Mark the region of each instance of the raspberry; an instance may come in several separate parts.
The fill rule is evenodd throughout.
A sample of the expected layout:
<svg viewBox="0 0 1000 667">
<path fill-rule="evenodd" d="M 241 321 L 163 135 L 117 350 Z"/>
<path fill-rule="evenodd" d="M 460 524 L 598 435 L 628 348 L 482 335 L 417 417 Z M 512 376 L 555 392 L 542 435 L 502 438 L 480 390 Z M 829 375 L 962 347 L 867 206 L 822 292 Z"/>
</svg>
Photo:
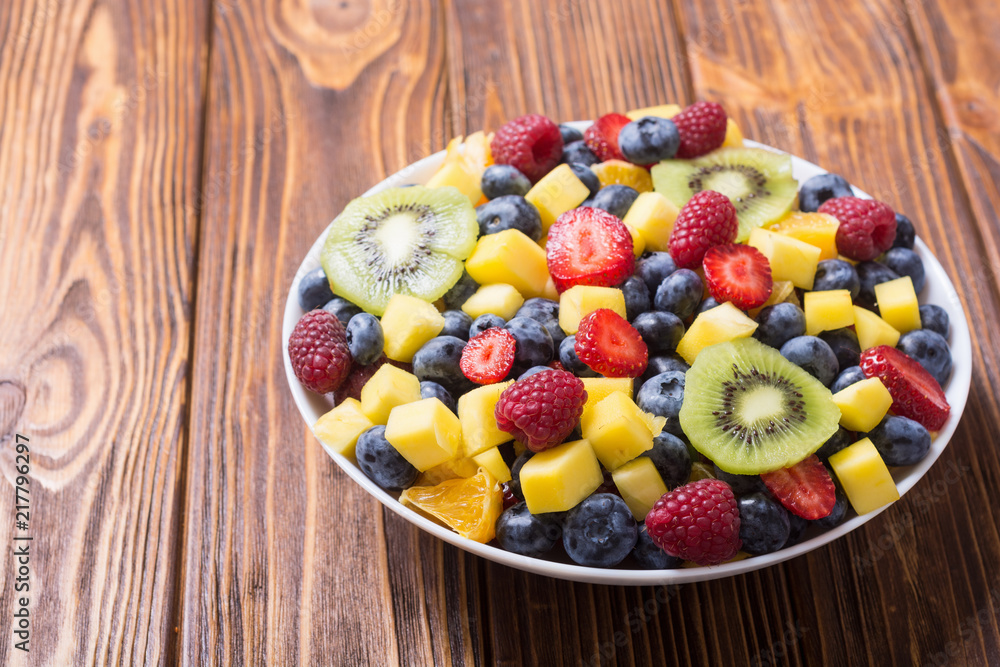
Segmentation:
<svg viewBox="0 0 1000 667">
<path fill-rule="evenodd" d="M 503 380 L 511 370 L 516 356 L 516 340 L 510 332 L 498 327 L 492 327 L 473 337 L 464 347 L 459 363 L 462 373 L 470 380 L 478 384 L 491 384 Z"/>
<path fill-rule="evenodd" d="M 352 364 L 351 356 L 346 343 L 346 333 L 344 327 L 334 315 L 324 310 L 318 309 L 306 313 L 297 323 L 289 339 L 288 352 L 295 375 L 306 388 L 321 395 L 338 389 L 350 372 Z"/>
<path fill-rule="evenodd" d="M 534 452 L 539 452 L 563 442 L 576 426 L 579 421 L 587 396 L 583 382 L 571 373 L 557 370 L 550 370 L 537 373 L 514 383 L 502 393 L 495 409 L 496 425 L 502 430 L 511 434 Z"/>
<path fill-rule="evenodd" d="M 896 414 L 914 420 L 930 431 L 939 431 L 947 420 L 950 413 L 950 407 L 945 394 L 936 379 L 916 361 L 897 349 L 884 345 L 864 350 L 860 357 L 860 367 L 867 378 L 878 377 L 892 396 L 892 411 Z"/>
<path fill-rule="evenodd" d="M 701 565 L 716 565 L 734 557 L 742 545 L 739 535 L 740 529 L 740 519 L 736 499 L 729 485 L 718 479 L 709 478 L 689 483 L 663 495 L 654 505 L 646 517 L 645 521 L 649 535 L 655 544 L 668 554 Z"/>
<path fill-rule="evenodd" d="M 562 154 L 563 142 L 559 127 L 551 119 L 539 114 L 529 114 L 514 119 L 502 125 L 493 138 L 490 146 L 495 164 L 513 165 L 534 184 L 557 165 Z"/>
<path fill-rule="evenodd" d="M 582 319 L 576 335 L 574 349 L 579 359 L 593 370 L 607 377 L 639 377 L 645 370 L 648 363 L 648 347 L 637 330 L 626 320 L 611 309 L 597 309 Z"/>
<path fill-rule="evenodd" d="M 896 217 L 892 209 L 883 202 L 850 196 L 827 199 L 817 211 L 834 216 L 840 223 L 836 236 L 836 245 L 840 254 L 859 261 L 867 261 L 872 260 L 891 248 L 896 236 Z"/>
<path fill-rule="evenodd" d="M 364 386 L 380 367 L 386 363 L 412 373 L 413 367 L 408 363 L 391 360 L 383 354 L 380 358 L 368 365 L 355 364 L 350 372 L 335 393 L 335 403 L 339 405 L 347 398 L 353 398 L 360 401 L 360 392 Z"/>
<path fill-rule="evenodd" d="M 678 268 L 696 268 L 701 264 L 706 252 L 710 247 L 734 242 L 738 232 L 737 212 L 731 201 L 723 194 L 708 189 L 697 193 L 682 207 L 675 222 L 669 241 L 669 252 Z"/>
<path fill-rule="evenodd" d="M 599 118 L 589 127 L 584 132 L 584 143 L 597 157 L 602 162 L 613 160 L 625 160 L 618 144 L 618 135 L 622 128 L 632 121 L 626 116 L 619 113 L 609 113 Z"/>
<path fill-rule="evenodd" d="M 721 147 L 725 140 L 727 128 L 727 116 L 722 106 L 716 103 L 703 101 L 692 104 L 676 115 L 672 119 L 680 135 L 680 146 L 676 154 L 676 158 L 687 159 L 698 157 Z"/>
</svg>

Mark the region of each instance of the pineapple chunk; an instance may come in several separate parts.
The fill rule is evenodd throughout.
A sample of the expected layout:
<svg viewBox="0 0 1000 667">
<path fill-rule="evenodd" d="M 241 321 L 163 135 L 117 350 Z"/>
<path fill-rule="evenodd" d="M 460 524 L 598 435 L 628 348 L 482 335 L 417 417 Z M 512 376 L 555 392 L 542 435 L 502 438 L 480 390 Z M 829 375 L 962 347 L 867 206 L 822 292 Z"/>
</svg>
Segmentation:
<svg viewBox="0 0 1000 667">
<path fill-rule="evenodd" d="M 560 298 L 559 321 L 560 327 L 568 334 L 575 334 L 578 330 L 580 321 L 585 317 L 596 310 L 604 308 L 610 309 L 623 317 L 626 316 L 624 296 L 621 290 L 614 288 L 585 285 L 577 285 L 563 292 Z"/>
<path fill-rule="evenodd" d="M 632 399 L 634 382 L 632 378 L 608 378 L 601 377 L 597 378 L 581 378 L 587 393 L 587 400 L 584 405 L 581 421 L 590 410 L 613 392 L 618 391 Z"/>
<path fill-rule="evenodd" d="M 727 128 L 724 141 L 722 145 L 723 148 L 735 147 L 739 148 L 743 147 L 743 135 L 740 129 L 736 123 L 732 118 L 727 118 Z"/>
<path fill-rule="evenodd" d="M 329 449 L 353 461 L 355 460 L 355 448 L 358 437 L 365 431 L 374 426 L 373 422 L 363 413 L 361 404 L 357 399 L 347 398 L 345 400 L 325 414 L 314 424 L 313 431 L 316 437 Z"/>
<path fill-rule="evenodd" d="M 854 307 L 849 289 L 809 292 L 804 295 L 804 310 L 806 326 L 806 333 L 811 336 L 817 336 L 820 332 L 844 328 L 854 324 Z"/>
<path fill-rule="evenodd" d="M 454 458 L 458 452 L 462 442 L 461 424 L 457 416 L 437 398 L 430 398 L 394 407 L 390 412 L 385 432 L 385 438 L 408 462 L 420 471 L 424 471 Z"/>
<path fill-rule="evenodd" d="M 868 513 L 898 499 L 899 494 L 892 477 L 874 445 L 867 437 L 830 456 L 829 462 L 852 506 L 859 515 Z"/>
<path fill-rule="evenodd" d="M 541 218 L 543 234 L 547 233 L 549 228 L 561 214 L 577 207 L 589 196 L 590 192 L 588 188 L 573 172 L 568 164 L 563 164 L 558 166 L 537 182 L 525 196 L 526 200 L 533 204 L 539 212 Z"/>
<path fill-rule="evenodd" d="M 544 291 L 550 277 L 547 266 L 545 250 L 520 231 L 515 229 L 511 229 L 481 237 L 471 255 L 466 262 L 465 267 L 471 277 L 481 285 L 500 283 L 512 285 L 521 294 L 529 298 L 540 296 Z"/>
<path fill-rule="evenodd" d="M 808 243 L 761 228 L 757 228 L 751 231 L 747 244 L 756 248 L 769 259 L 773 280 L 789 280 L 797 287 L 807 290 L 812 289 L 821 249 Z"/>
<path fill-rule="evenodd" d="M 484 314 L 491 313 L 499 316 L 506 320 L 512 319 L 525 300 L 516 288 L 509 284 L 501 283 L 487 285 L 482 285 L 462 306 L 462 310 L 474 319 Z"/>
<path fill-rule="evenodd" d="M 468 197 L 473 206 L 479 205 L 483 197 L 481 189 L 481 176 L 486 167 L 493 163 L 490 145 L 493 135 L 479 131 L 465 138 L 464 145 L 461 136 L 453 138 L 448 144 L 445 159 L 440 168 L 428 182 L 426 187 L 436 187 L 451 186 L 455 187 Z"/>
<path fill-rule="evenodd" d="M 416 376 L 388 363 L 381 366 L 362 388 L 361 393 L 361 411 L 375 424 L 386 424 L 393 407 L 415 402 L 421 400 L 420 383 Z"/>
<path fill-rule="evenodd" d="M 589 441 L 601 463 L 611 472 L 653 447 L 653 436 L 650 426 L 650 421 L 630 397 L 620 392 L 613 392 L 593 407 L 581 421 L 581 428 L 584 438 Z"/>
<path fill-rule="evenodd" d="M 677 347 L 677 353 L 689 364 L 693 364 L 695 359 L 702 349 L 714 344 L 751 336 L 759 324 L 748 317 L 730 302 L 725 302 L 719 306 L 699 314 L 683 336 Z"/>
<path fill-rule="evenodd" d="M 671 104 L 661 105 L 636 109 L 626 112 L 625 116 L 634 121 L 649 116 L 669 119 L 678 114 L 682 109 L 679 105 Z"/>
<path fill-rule="evenodd" d="M 520 487 L 530 513 L 535 514 L 566 511 L 573 508 L 597 489 L 603 482 L 603 474 L 591 445 L 584 439 L 559 445 L 534 455 L 521 468 L 519 473 Z"/>
<path fill-rule="evenodd" d="M 866 433 L 871 431 L 886 415 L 893 401 L 891 395 L 879 378 L 875 377 L 854 383 L 833 395 L 833 401 L 841 410 L 840 425 L 849 430 Z"/>
<path fill-rule="evenodd" d="M 768 227 L 770 231 L 791 237 L 817 247 L 821 249 L 820 260 L 835 259 L 839 256 L 836 244 L 836 236 L 839 226 L 839 221 L 831 215 L 815 212 L 810 213 L 793 211 L 780 221 Z"/>
<path fill-rule="evenodd" d="M 470 199 L 474 207 L 482 197 L 481 182 L 481 175 L 470 172 L 462 162 L 446 162 L 441 167 L 431 178 L 425 186 L 431 188 L 450 186 L 455 187 Z"/>
<path fill-rule="evenodd" d="M 560 299 L 560 295 L 550 275 L 547 280 L 546 284 L 540 296 L 547 299 L 558 302 Z"/>
<path fill-rule="evenodd" d="M 876 285 L 874 289 L 877 303 L 882 319 L 902 334 L 921 327 L 921 320 L 919 312 L 919 304 L 912 280 L 908 275 L 897 279 Z"/>
<path fill-rule="evenodd" d="M 473 457 L 489 449 L 512 439 L 510 434 L 499 429 L 495 417 L 495 407 L 502 393 L 513 381 L 482 386 L 467 392 L 458 399 L 457 411 L 460 422 L 465 456 Z"/>
<path fill-rule="evenodd" d="M 877 314 L 862 307 L 854 306 L 855 330 L 857 334 L 862 351 L 880 345 L 896 346 L 901 334 Z"/>
<path fill-rule="evenodd" d="M 389 359 L 409 363 L 418 349 L 425 343 L 439 334 L 444 327 L 446 321 L 434 305 L 416 297 L 397 293 L 391 297 L 381 318 L 381 324 L 384 334 L 384 352 Z"/>
<path fill-rule="evenodd" d="M 494 447 L 473 457 L 473 460 L 480 466 L 486 469 L 495 478 L 502 483 L 510 481 L 512 477 L 509 468 L 504 460 L 497 447 Z"/>
<path fill-rule="evenodd" d="M 638 229 L 635 228 L 627 224 L 625 225 L 631 236 L 633 245 L 633 253 L 636 258 L 641 256 L 645 250 L 646 246 L 645 240 Z"/>
<path fill-rule="evenodd" d="M 653 251 L 667 251 L 671 233 L 679 211 L 678 207 L 659 192 L 646 192 L 640 194 L 626 214 L 622 222 L 632 230 L 636 230 L 644 241 L 645 249 Z M 642 254 L 637 251 L 636 255 Z"/>
<path fill-rule="evenodd" d="M 612 473 L 613 480 L 622 497 L 637 521 L 643 521 L 652 507 L 668 490 L 660 474 L 650 458 L 641 456 L 617 469 Z"/>
</svg>

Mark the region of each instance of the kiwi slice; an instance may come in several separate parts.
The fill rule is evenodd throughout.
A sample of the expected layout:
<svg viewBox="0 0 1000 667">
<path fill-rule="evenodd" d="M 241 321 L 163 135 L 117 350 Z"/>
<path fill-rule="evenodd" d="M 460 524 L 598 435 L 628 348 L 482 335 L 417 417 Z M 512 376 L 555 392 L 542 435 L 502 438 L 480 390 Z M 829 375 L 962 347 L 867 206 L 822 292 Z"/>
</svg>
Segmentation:
<svg viewBox="0 0 1000 667">
<path fill-rule="evenodd" d="M 752 338 L 744 338 L 711 346 L 702 350 L 686 374 L 685 395 L 679 415 L 680 425 L 693 446 L 725 472 L 740 474 L 758 474 L 793 465 L 816 451 L 838 430 L 840 410 L 832 400 L 832 393 L 811 375 L 786 359 L 776 350 Z"/>
<path fill-rule="evenodd" d="M 392 294 L 401 293 L 433 302 L 445 294 L 462 276 L 464 262 L 475 246 L 479 230 L 476 214 L 467 197 L 454 187 L 435 187 L 412 186 L 384 190 L 374 195 L 353 199 L 332 223 L 321 254 L 321 261 L 334 293 L 347 299 L 375 315 L 382 315 Z"/>
<path fill-rule="evenodd" d="M 791 156 L 756 148 L 723 148 L 692 160 L 666 160 L 652 167 L 651 172 L 655 191 L 661 193 L 680 208 L 696 193 L 705 190 L 713 190 L 726 195 L 736 207 L 739 223 L 738 242 L 745 241 L 753 228 L 764 226 L 785 216 L 796 200 L 798 185 L 792 174 Z"/>
</svg>

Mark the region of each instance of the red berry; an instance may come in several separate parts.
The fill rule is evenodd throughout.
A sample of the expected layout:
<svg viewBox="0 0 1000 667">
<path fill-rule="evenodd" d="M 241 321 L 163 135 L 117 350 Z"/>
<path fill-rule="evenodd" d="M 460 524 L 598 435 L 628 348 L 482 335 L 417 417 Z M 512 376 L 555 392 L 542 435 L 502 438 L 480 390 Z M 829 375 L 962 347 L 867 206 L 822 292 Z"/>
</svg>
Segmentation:
<svg viewBox="0 0 1000 667">
<path fill-rule="evenodd" d="M 827 517 L 833 509 L 836 501 L 836 488 L 826 468 L 815 453 L 791 467 L 761 474 L 762 479 L 767 487 L 787 510 L 800 517 L 811 520 Z"/>
<path fill-rule="evenodd" d="M 737 212 L 731 201 L 723 194 L 708 189 L 697 193 L 682 207 L 675 222 L 669 241 L 669 251 L 678 268 L 697 268 L 701 263 L 708 248 L 735 242 L 738 231 Z"/>
<path fill-rule="evenodd" d="M 872 260 L 891 248 L 896 237 L 896 220 L 894 211 L 886 204 L 880 201 L 849 196 L 827 199 L 817 211 L 834 216 L 840 223 L 836 236 L 836 244 L 839 253 L 854 260 L 863 261 Z"/>
<path fill-rule="evenodd" d="M 622 128 L 632 121 L 626 116 L 619 113 L 609 113 L 599 118 L 589 127 L 584 132 L 584 143 L 597 157 L 602 162 L 610 160 L 621 160 L 625 159 L 618 146 L 618 135 Z"/>
<path fill-rule="evenodd" d="M 556 360 L 549 363 L 548 366 L 553 369 L 558 370 L 564 371 L 566 370 L 560 361 Z"/>
<path fill-rule="evenodd" d="M 918 422 L 930 431 L 937 431 L 942 428 L 950 413 L 950 406 L 943 390 L 935 378 L 916 361 L 897 349 L 884 345 L 865 350 L 860 357 L 860 367 L 867 378 L 878 377 L 886 387 L 893 398 L 892 411 L 896 414 Z"/>
<path fill-rule="evenodd" d="M 762 305 L 771 294 L 773 282 L 768 259 L 758 250 L 750 246 L 739 244 L 728 244 L 709 248 L 704 257 L 703 264 L 707 285 L 712 296 L 718 303 L 731 302 L 739 309 L 746 310 Z"/>
<path fill-rule="evenodd" d="M 288 352 L 295 375 L 304 386 L 311 391 L 322 394 L 333 392 L 339 388 L 351 370 L 352 360 L 346 341 L 346 331 L 338 319 L 332 313 L 317 308 L 303 315 L 296 325 L 289 339 Z"/>
<path fill-rule="evenodd" d="M 412 373 L 412 364 L 391 360 L 383 354 L 379 359 L 368 365 L 354 364 L 353 368 L 339 388 L 335 392 L 335 404 L 340 404 L 347 398 L 353 398 L 359 401 L 362 388 L 381 366 L 387 363 Z"/>
<path fill-rule="evenodd" d="M 646 516 L 645 522 L 650 539 L 668 554 L 701 565 L 715 565 L 735 557 L 742 544 L 739 537 L 740 519 L 736 499 L 729 485 L 718 479 L 708 478 L 689 483 L 663 495 Z"/>
<path fill-rule="evenodd" d="M 516 350 L 516 340 L 512 334 L 506 330 L 498 327 L 492 327 L 470 339 L 464 348 L 460 360 L 460 368 L 466 377 L 477 384 L 491 384 L 501 381 L 509 374 L 514 362 Z"/>
<path fill-rule="evenodd" d="M 586 316 L 580 323 L 576 336 L 574 349 L 579 359 L 593 370 L 607 377 L 638 377 L 645 371 L 648 361 L 648 349 L 640 334 L 630 323 L 611 309 L 598 309 Z"/>
<path fill-rule="evenodd" d="M 534 184 L 557 165 L 562 154 L 563 144 L 559 126 L 545 116 L 538 114 L 530 114 L 515 118 L 501 126 L 492 139 L 490 148 L 495 163 L 512 165 L 520 171 Z"/>
<path fill-rule="evenodd" d="M 686 159 L 698 157 L 721 147 L 725 139 L 727 128 L 727 116 L 722 106 L 713 102 L 702 101 L 692 104 L 676 115 L 672 119 L 678 130 L 680 137 L 680 144 L 676 157 Z"/>
<path fill-rule="evenodd" d="M 519 500 L 510 487 L 509 483 L 501 483 L 502 497 L 502 502 L 503 510 L 506 510 L 520 502 Z"/>
<path fill-rule="evenodd" d="M 546 245 L 547 266 L 556 288 L 560 293 L 575 285 L 616 286 L 631 275 L 634 269 L 635 260 L 631 234 L 618 217 L 600 209 L 585 207 L 564 212 L 549 229 Z"/>
<path fill-rule="evenodd" d="M 533 452 L 539 452 L 563 442 L 576 426 L 579 421 L 587 395 L 583 382 L 570 372 L 556 370 L 540 372 L 518 381 L 503 391 L 495 409 L 495 418 L 500 429 L 511 434 Z"/>
</svg>

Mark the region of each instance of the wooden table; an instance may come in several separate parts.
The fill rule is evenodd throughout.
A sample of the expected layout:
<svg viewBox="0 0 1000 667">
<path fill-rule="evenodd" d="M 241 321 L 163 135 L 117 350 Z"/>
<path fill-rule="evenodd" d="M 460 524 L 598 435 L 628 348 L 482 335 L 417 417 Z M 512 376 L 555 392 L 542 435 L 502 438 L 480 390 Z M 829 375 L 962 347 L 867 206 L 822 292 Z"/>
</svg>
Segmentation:
<svg viewBox="0 0 1000 667">
<path fill-rule="evenodd" d="M 1000 5 L 988 0 L 694 0 L 687 2 L 572 0 L 493 2 L 414 0 L 8 0 L 0 5 L 0 447 L 3 562 L 1 664 L 583 664 L 996 664 L 1000 659 L 1000 439 L 997 430 L 1000 371 L 1000 229 Z M 533 110 L 563 121 L 663 102 L 687 103 L 703 97 L 721 102 L 749 136 L 829 167 L 907 214 L 956 281 L 974 333 L 974 378 L 968 409 L 948 450 L 910 495 L 858 532 L 804 557 L 753 574 L 674 588 L 620 588 L 549 581 L 471 557 L 420 532 L 369 497 L 331 462 L 305 428 L 287 389 L 280 353 L 283 299 L 308 246 L 346 202 L 397 169 L 444 146 L 449 139 Z M 30 534 L 30 654 L 12 647 L 16 534 Z M 30 439 L 30 529 L 14 531 L 15 434 Z"/>
</svg>

